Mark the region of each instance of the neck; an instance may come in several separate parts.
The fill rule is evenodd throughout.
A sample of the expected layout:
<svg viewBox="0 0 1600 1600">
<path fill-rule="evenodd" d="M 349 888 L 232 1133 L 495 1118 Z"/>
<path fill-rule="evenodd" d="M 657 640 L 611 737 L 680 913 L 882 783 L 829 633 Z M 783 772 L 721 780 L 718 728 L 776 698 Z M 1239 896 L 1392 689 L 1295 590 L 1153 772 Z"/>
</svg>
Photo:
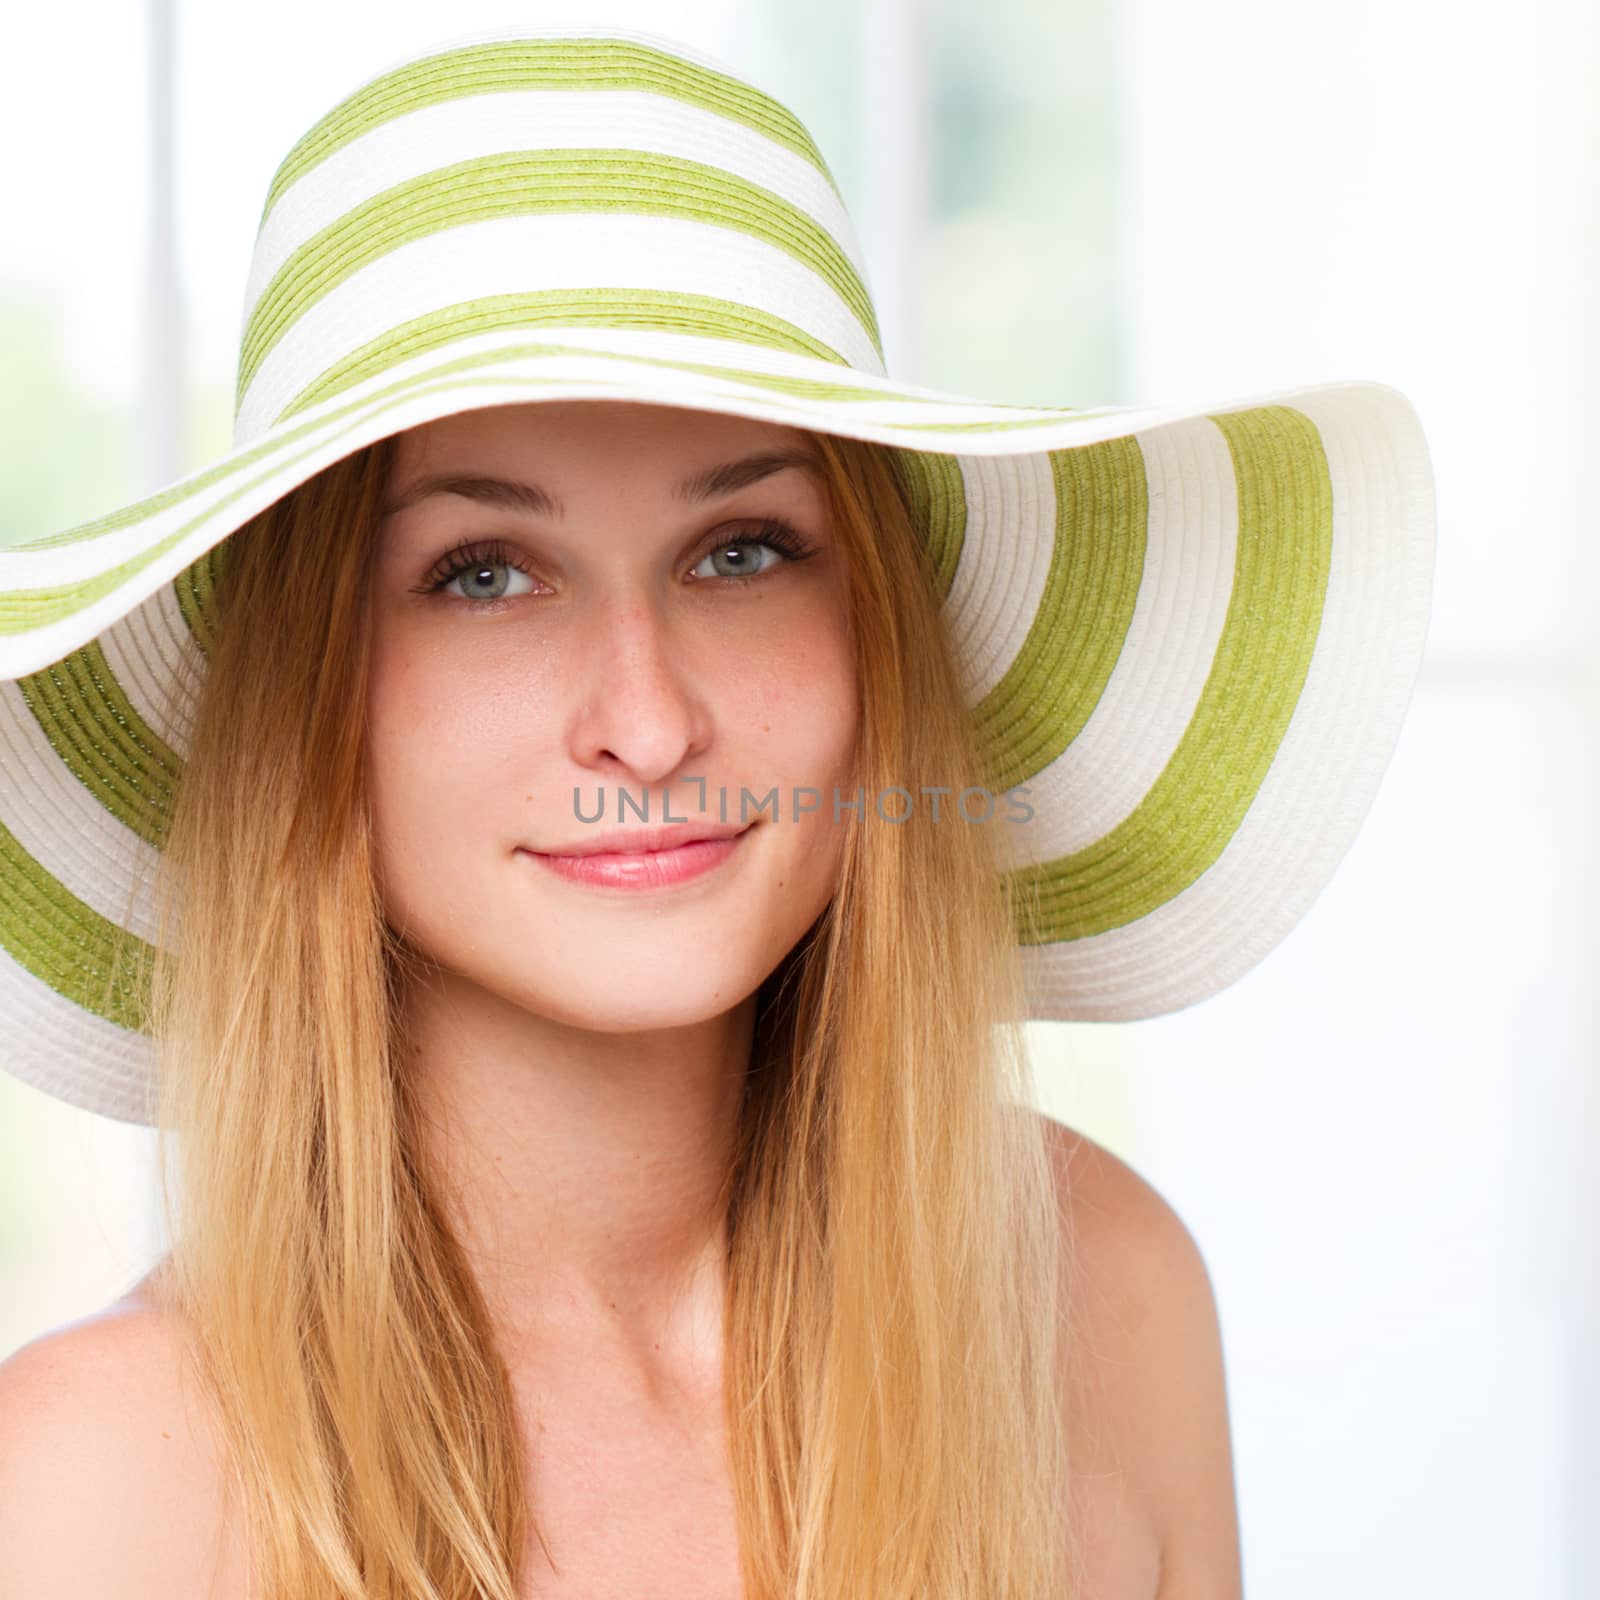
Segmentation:
<svg viewBox="0 0 1600 1600">
<path fill-rule="evenodd" d="M 553 1022 L 446 973 L 409 997 L 408 1012 L 424 1157 L 511 1357 L 575 1352 L 654 1368 L 719 1352 L 727 1229 L 719 1201 L 733 1150 L 755 1015 L 754 995 L 722 1016 L 686 1028 L 621 1034 L 600 1033 Z"/>
</svg>

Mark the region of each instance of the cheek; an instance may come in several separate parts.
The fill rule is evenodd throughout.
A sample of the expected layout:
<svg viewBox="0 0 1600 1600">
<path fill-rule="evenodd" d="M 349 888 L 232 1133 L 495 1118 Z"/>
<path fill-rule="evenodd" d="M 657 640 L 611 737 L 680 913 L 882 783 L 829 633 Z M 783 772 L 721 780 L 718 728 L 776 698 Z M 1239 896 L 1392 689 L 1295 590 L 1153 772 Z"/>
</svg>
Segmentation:
<svg viewBox="0 0 1600 1600">
<path fill-rule="evenodd" d="M 450 701 L 448 686 L 413 654 L 399 650 L 375 653 L 368 703 L 368 752 L 374 803 L 386 814 L 401 802 L 420 800 L 435 787 L 415 782 L 420 770 L 431 761 L 436 779 L 447 779 L 456 753 L 456 724 L 446 711 Z M 440 749 L 441 740 L 453 748 Z"/>
<path fill-rule="evenodd" d="M 434 780 L 446 780 L 457 762 L 476 771 L 515 749 L 514 728 L 525 742 L 528 707 L 544 699 L 535 663 L 524 653 L 518 658 L 500 657 L 486 650 L 465 648 L 442 632 L 436 636 L 400 637 L 375 643 L 368 697 L 369 738 L 375 755 L 394 756 L 398 765 L 420 763 Z"/>
<path fill-rule="evenodd" d="M 806 882 L 832 875 L 832 854 L 843 830 L 833 825 L 835 790 L 844 801 L 853 794 L 852 772 L 858 732 L 856 677 L 851 642 L 830 616 L 774 636 L 747 657 L 747 672 L 724 690 L 719 722 L 731 727 L 728 709 L 742 702 L 737 758 L 727 765 L 759 797 L 776 787 L 783 816 L 783 850 L 791 858 L 786 873 Z M 795 814 L 796 805 L 818 808 Z"/>
<path fill-rule="evenodd" d="M 848 766 L 857 735 L 856 677 L 850 639 L 830 616 L 807 629 L 797 631 L 765 658 L 757 690 L 755 726 L 764 750 L 794 776 L 792 780 L 823 787 L 839 780 Z"/>
<path fill-rule="evenodd" d="M 507 687 L 479 669 L 466 675 L 459 656 L 415 643 L 376 648 L 368 697 L 367 751 L 376 845 L 385 866 L 418 860 L 421 852 L 446 859 L 452 837 L 480 837 L 495 823 L 488 810 L 517 754 L 519 741 L 509 736 L 507 719 L 514 714 Z"/>
</svg>

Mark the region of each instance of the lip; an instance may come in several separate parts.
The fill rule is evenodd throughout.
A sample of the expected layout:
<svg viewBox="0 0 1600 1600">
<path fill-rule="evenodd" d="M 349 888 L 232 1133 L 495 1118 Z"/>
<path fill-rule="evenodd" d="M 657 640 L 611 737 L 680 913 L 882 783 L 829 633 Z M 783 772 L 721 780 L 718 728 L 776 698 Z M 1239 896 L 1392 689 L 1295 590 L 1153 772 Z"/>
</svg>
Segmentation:
<svg viewBox="0 0 1600 1600">
<path fill-rule="evenodd" d="M 566 880 L 594 887 L 647 891 L 671 887 L 705 876 L 731 858 L 754 823 L 739 829 L 728 829 L 686 825 L 603 836 L 570 852 L 521 851 Z M 652 839 L 664 841 L 664 847 L 650 848 L 646 842 Z"/>
<path fill-rule="evenodd" d="M 738 825 L 686 820 L 668 825 L 596 833 L 558 850 L 529 852 L 549 857 L 571 858 L 598 855 L 628 855 L 666 852 L 693 841 L 728 838 L 740 835 L 754 824 L 749 823 Z"/>
</svg>

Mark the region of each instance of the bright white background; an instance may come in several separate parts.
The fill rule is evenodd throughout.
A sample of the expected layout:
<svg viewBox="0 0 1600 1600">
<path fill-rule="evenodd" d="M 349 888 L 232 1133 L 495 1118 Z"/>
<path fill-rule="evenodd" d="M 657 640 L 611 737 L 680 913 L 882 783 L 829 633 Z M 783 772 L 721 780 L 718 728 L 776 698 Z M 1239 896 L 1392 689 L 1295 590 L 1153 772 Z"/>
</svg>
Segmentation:
<svg viewBox="0 0 1600 1600">
<path fill-rule="evenodd" d="M 258 211 L 274 167 L 296 137 L 352 84 L 434 36 L 515 19 L 610 20 L 677 34 L 768 85 L 811 125 L 858 221 L 896 375 L 993 399 L 1075 405 L 1215 400 L 1347 377 L 1390 382 L 1417 405 L 1434 454 L 1440 524 L 1435 621 L 1409 720 L 1369 821 L 1331 885 L 1283 945 L 1225 994 L 1174 1016 L 1123 1026 L 1033 1026 L 1047 1108 L 1116 1149 L 1168 1196 L 1203 1247 L 1222 1309 L 1248 1593 L 1575 1600 L 1600 1593 L 1595 1300 L 1596 827 L 1600 647 L 1588 622 L 1600 598 L 1592 472 L 1597 424 L 1596 40 L 1588 7 L 1531 0 L 1512 15 L 1478 0 L 988 0 L 819 0 L 808 7 L 674 0 L 600 6 L 284 0 L 270 9 L 80 0 L 12 18 L 7 96 L 0 98 L 7 226 L 0 240 L 0 543 L 57 530 L 159 486 L 226 448 L 240 305 Z M 146 1133 L 69 1110 L 0 1074 L 0 1353 L 112 1300 L 159 1252 Z"/>
</svg>

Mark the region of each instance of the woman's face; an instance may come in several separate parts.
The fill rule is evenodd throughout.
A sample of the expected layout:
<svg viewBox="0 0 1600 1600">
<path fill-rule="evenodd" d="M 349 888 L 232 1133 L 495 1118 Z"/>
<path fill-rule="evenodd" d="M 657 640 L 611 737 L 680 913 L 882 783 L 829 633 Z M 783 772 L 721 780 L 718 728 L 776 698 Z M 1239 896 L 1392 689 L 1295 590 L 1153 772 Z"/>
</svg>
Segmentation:
<svg viewBox="0 0 1600 1600">
<path fill-rule="evenodd" d="M 855 684 L 842 565 L 820 478 L 796 465 L 702 481 L 711 469 L 807 444 L 804 433 L 763 422 L 640 404 L 575 401 L 497 407 L 434 421 L 402 434 L 373 565 L 374 651 L 368 711 L 373 806 L 380 883 L 389 923 L 439 965 L 527 1010 L 573 1026 L 616 1032 L 693 1024 L 724 1013 L 751 994 L 824 909 L 834 890 L 846 825 L 833 822 L 834 787 L 851 799 L 850 763 L 856 736 Z M 541 859 L 613 832 L 683 820 L 748 827 L 714 868 L 663 886 L 633 889 L 579 881 Z M 761 543 L 764 519 L 783 522 L 806 554 L 800 559 Z M 757 806 L 775 788 L 780 814 Z"/>
</svg>

